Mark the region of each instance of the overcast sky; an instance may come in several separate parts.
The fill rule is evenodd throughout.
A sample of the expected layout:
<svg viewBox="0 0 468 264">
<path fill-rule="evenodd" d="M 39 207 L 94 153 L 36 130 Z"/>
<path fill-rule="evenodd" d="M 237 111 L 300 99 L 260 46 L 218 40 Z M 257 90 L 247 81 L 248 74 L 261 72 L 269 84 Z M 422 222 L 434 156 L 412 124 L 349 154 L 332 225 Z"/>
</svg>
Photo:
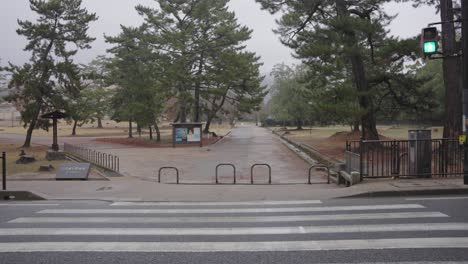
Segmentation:
<svg viewBox="0 0 468 264">
<path fill-rule="evenodd" d="M 291 57 L 291 50 L 281 44 L 276 36 L 272 31 L 276 26 L 274 17 L 267 12 L 260 10 L 260 6 L 253 0 L 231 0 L 230 7 L 236 14 L 240 23 L 247 26 L 253 30 L 252 38 L 247 44 L 248 49 L 260 55 L 263 63 L 262 72 L 267 74 L 275 64 L 283 62 L 287 64 L 298 63 Z M 98 55 L 104 55 L 108 46 L 104 41 L 103 35 L 117 35 L 120 30 L 120 25 L 135 26 L 141 24 L 142 20 L 133 8 L 139 3 L 149 6 L 154 6 L 154 0 L 83 0 L 83 4 L 90 12 L 94 12 L 99 16 L 99 20 L 91 24 L 89 34 L 97 38 L 92 44 L 92 49 L 80 52 L 76 58 L 76 62 L 87 63 Z M 34 19 L 33 13 L 29 10 L 29 0 L 2 0 L 0 12 L 0 57 L 2 66 L 9 61 L 15 64 L 25 63 L 29 58 L 29 54 L 22 51 L 26 43 L 25 38 L 17 35 L 15 31 L 18 27 L 17 19 Z M 403 37 L 415 36 L 430 22 L 439 21 L 433 7 L 426 7 L 415 9 L 409 4 L 401 4 L 393 3 L 386 6 L 387 11 L 392 15 L 399 14 L 390 27 L 391 34 Z"/>
</svg>

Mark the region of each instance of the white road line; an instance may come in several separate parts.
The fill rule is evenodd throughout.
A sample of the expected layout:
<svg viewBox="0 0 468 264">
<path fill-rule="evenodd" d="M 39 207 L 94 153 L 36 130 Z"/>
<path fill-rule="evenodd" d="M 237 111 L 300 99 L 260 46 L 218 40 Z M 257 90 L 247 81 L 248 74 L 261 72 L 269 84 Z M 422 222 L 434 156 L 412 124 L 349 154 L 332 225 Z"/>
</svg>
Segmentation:
<svg viewBox="0 0 468 264">
<path fill-rule="evenodd" d="M 407 198 L 404 200 L 412 201 L 416 201 L 433 200 L 453 200 L 468 199 L 468 196 L 461 196 L 459 197 L 430 197 L 412 198 Z"/>
<path fill-rule="evenodd" d="M 332 233 L 393 232 L 420 231 L 468 231 L 468 223 L 419 223 L 417 224 L 397 224 L 375 225 L 314 226 L 276 227 L 262 227 L 214 228 L 12 228 L 0 229 L 0 236 L 58 236 L 65 235 L 69 236 L 96 235 L 127 236 L 145 236 L 143 235 L 176 236 L 206 235 L 213 236 L 240 235 L 275 235 L 298 234 L 315 234 Z"/>
<path fill-rule="evenodd" d="M 207 214 L 230 213 L 271 213 L 294 212 L 325 212 L 346 211 L 369 210 L 409 209 L 418 209 L 425 208 L 424 206 L 417 204 L 397 204 L 393 205 L 376 205 L 354 206 L 341 206 L 319 207 L 296 207 L 274 208 L 241 208 L 193 209 L 47 209 L 37 212 L 40 214 Z"/>
<path fill-rule="evenodd" d="M 325 221 L 348 220 L 383 219 L 396 219 L 419 218 L 443 218 L 449 216 L 439 212 L 408 212 L 406 213 L 381 213 L 359 214 L 344 214 L 322 215 L 279 216 L 249 216 L 241 217 L 237 216 L 233 217 L 22 217 L 11 220 L 9 223 L 212 223 L 219 222 L 223 223 L 244 222 L 283 222 L 306 221 Z"/>
<path fill-rule="evenodd" d="M 110 205 L 113 206 L 225 206 L 246 205 L 250 205 L 254 206 L 261 205 L 286 205 L 309 204 L 319 204 L 323 203 L 319 200 L 296 200 L 292 201 L 260 201 L 238 202 L 115 202 Z"/>
<path fill-rule="evenodd" d="M 362 262 L 359 264 L 468 264 L 468 261 L 416 261 L 414 262 Z M 338 264 L 355 264 L 350 262 L 349 263 L 345 262 L 341 262 Z M 335 263 L 316 263 L 319 264 L 337 264 Z"/>
<path fill-rule="evenodd" d="M 6 206 L 10 207 L 21 206 L 59 206 L 59 204 L 46 204 L 24 203 L 0 203 L 0 206 Z"/>
<path fill-rule="evenodd" d="M 464 237 L 434 237 L 432 238 L 417 238 L 354 240 L 327 240 L 305 241 L 245 242 L 30 242 L 8 243 L 0 243 L 0 252 L 231 252 L 298 251 L 344 250 L 396 249 L 405 249 L 428 248 L 438 249 L 443 248 L 468 248 L 468 238 Z"/>
</svg>

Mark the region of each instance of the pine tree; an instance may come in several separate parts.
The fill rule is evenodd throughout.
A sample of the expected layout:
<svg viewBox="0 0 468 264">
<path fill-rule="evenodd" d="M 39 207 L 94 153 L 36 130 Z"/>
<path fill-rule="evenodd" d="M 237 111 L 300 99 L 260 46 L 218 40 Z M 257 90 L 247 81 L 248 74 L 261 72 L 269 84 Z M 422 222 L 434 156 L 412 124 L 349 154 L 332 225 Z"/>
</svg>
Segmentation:
<svg viewBox="0 0 468 264">
<path fill-rule="evenodd" d="M 115 45 L 109 50 L 114 56 L 109 66 L 111 79 L 118 87 L 116 92 L 112 99 L 111 106 L 114 112 L 113 118 L 117 120 L 125 120 L 129 121 L 129 137 L 132 137 L 131 123 L 135 122 L 139 128 L 155 126 L 157 134 L 157 141 L 160 141 L 160 134 L 158 126 L 158 121 L 162 113 L 168 94 L 166 90 L 161 82 L 162 70 L 160 65 L 159 54 L 154 52 L 151 47 L 144 34 L 146 27 L 144 26 L 136 28 L 122 26 L 122 31 L 117 37 L 106 37 L 106 41 Z"/>
<path fill-rule="evenodd" d="M 82 0 L 30 0 L 30 7 L 38 16 L 35 22 L 18 20 L 18 34 L 27 37 L 28 43 L 24 50 L 31 52 L 30 62 L 20 66 L 11 65 L 6 69 L 12 73 L 12 79 L 9 86 L 14 89 L 8 99 L 20 108 L 23 122 L 28 127 L 24 147 L 30 147 L 33 130 L 38 127 L 47 127 L 48 123 L 41 123 L 38 119 L 41 113 L 52 110 L 57 110 L 64 107 L 67 98 L 73 97 L 79 93 L 80 85 L 80 77 L 79 70 L 72 57 L 81 49 L 90 49 L 90 44 L 94 39 L 87 35 L 89 23 L 98 19 L 95 15 L 81 7 Z"/>
<path fill-rule="evenodd" d="M 430 91 L 419 89 L 423 81 L 415 77 L 415 72 L 407 72 L 405 65 L 408 61 L 417 59 L 418 49 L 418 43 L 415 38 L 406 40 L 390 37 L 384 27 L 393 19 L 383 11 L 382 5 L 389 0 L 367 1 L 350 1 L 344 0 L 322 1 L 315 0 L 303 1 L 256 0 L 261 3 L 263 8 L 275 13 L 281 10 L 285 13 L 279 21 L 279 28 L 275 31 L 281 35 L 283 43 L 293 49 L 298 57 L 314 71 L 310 76 L 323 74 L 328 78 L 344 81 L 348 80 L 354 84 L 356 97 L 360 108 L 362 132 L 365 139 L 378 139 L 378 133 L 376 127 L 377 115 L 379 111 L 387 111 L 383 106 L 398 106 L 419 111 L 429 108 L 433 105 Z"/>
<path fill-rule="evenodd" d="M 220 110 L 226 110 L 226 101 L 230 101 L 230 105 L 236 106 L 238 111 L 244 112 L 254 110 L 261 102 L 258 97 L 262 94 L 259 88 L 258 58 L 251 54 L 245 52 L 244 42 L 250 39 L 251 30 L 238 24 L 234 13 L 229 11 L 227 6 L 228 0 L 193 0 L 189 1 L 169 0 L 157 0 L 160 8 L 154 9 L 148 7 L 138 6 L 137 10 L 145 19 L 145 24 L 148 28 L 148 38 L 157 53 L 161 55 L 164 71 L 163 81 L 172 91 L 179 101 L 179 122 L 186 122 L 189 110 L 193 104 L 193 122 L 201 121 L 201 109 L 207 109 L 207 118 L 211 121 Z M 232 67 L 235 63 L 243 68 L 236 69 Z M 240 74 L 236 77 L 233 71 Z"/>
</svg>

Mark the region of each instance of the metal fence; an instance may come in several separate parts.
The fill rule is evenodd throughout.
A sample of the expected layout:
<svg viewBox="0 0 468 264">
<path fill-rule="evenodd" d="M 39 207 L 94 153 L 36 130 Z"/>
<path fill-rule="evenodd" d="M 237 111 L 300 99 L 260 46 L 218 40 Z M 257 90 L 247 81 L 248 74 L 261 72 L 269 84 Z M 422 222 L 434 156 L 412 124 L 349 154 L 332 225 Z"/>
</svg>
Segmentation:
<svg viewBox="0 0 468 264">
<path fill-rule="evenodd" d="M 362 178 L 399 177 L 440 177 L 457 176 L 463 174 L 463 148 L 456 139 L 430 139 L 426 140 L 375 140 L 353 141 L 347 141 L 345 155 L 347 172 L 356 171 L 360 172 Z"/>
<path fill-rule="evenodd" d="M 120 162 L 119 157 L 111 154 L 105 153 L 90 149 L 80 146 L 73 145 L 65 143 L 64 146 L 64 152 L 71 154 L 89 162 L 105 168 L 119 173 Z"/>
</svg>

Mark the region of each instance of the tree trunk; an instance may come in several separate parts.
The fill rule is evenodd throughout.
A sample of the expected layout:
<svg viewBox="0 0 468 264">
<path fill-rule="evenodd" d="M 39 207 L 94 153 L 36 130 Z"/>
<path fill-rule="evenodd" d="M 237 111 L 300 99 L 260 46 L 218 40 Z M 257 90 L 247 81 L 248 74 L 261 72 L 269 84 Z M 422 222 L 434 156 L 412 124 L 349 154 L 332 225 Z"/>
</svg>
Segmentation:
<svg viewBox="0 0 468 264">
<path fill-rule="evenodd" d="M 75 119 L 74 122 L 72 130 L 72 136 L 75 136 L 76 134 L 77 121 Z"/>
<path fill-rule="evenodd" d="M 31 121 L 27 130 L 27 133 L 25 141 L 22 147 L 29 148 L 31 145 L 32 134 L 35 126 L 36 124 L 36 119 L 31 120 Z"/>
<path fill-rule="evenodd" d="M 150 140 L 153 140 L 153 135 L 152 128 L 153 127 L 149 126 L 149 136 Z"/>
<path fill-rule="evenodd" d="M 357 119 L 353 122 L 352 127 L 352 131 L 355 132 L 359 132 L 360 130 L 360 121 L 361 120 Z"/>
<path fill-rule="evenodd" d="M 459 57 L 448 57 L 448 56 L 443 59 L 443 74 L 445 89 L 445 115 L 443 137 L 446 138 L 457 138 L 462 132 L 462 106 L 461 101 L 462 95 L 460 79 L 461 63 Z M 457 49 L 455 43 L 455 31 L 453 23 L 444 23 L 442 26 L 442 46 L 444 55 L 450 55 L 456 53 Z M 440 13 L 441 17 L 441 21 L 450 21 L 454 20 L 453 5 L 452 0 L 442 0 L 440 5 L 441 11 Z"/>
<path fill-rule="evenodd" d="M 41 105 L 42 104 L 38 103 L 38 106 L 35 114 L 34 114 L 32 119 L 27 130 L 27 133 L 23 147 L 28 148 L 31 146 L 32 135 L 33 131 L 35 128 L 40 113 Z"/>
<path fill-rule="evenodd" d="M 200 56 L 201 57 L 199 62 L 198 69 L 196 76 L 197 78 L 195 84 L 195 95 L 194 93 L 195 101 L 195 106 L 194 117 L 193 122 L 200 122 L 200 89 L 201 83 L 200 78 L 201 74 L 202 76 L 204 63 L 203 60 L 203 51 Z"/>
<path fill-rule="evenodd" d="M 180 110 L 177 114 L 176 118 L 173 122 L 173 123 L 177 123 L 179 121 L 180 117 Z"/>
<path fill-rule="evenodd" d="M 213 115 L 208 115 L 207 121 L 205 125 L 205 127 L 203 133 L 206 134 L 210 133 L 210 131 L 209 131 L 211 123 L 214 117 Z"/>
<path fill-rule="evenodd" d="M 161 135 L 160 130 L 156 122 L 155 123 L 154 125 L 157 137 L 156 140 L 157 142 L 161 142 Z"/>
<path fill-rule="evenodd" d="M 349 47 L 349 49 L 354 46 L 352 53 L 348 57 L 351 63 L 354 80 L 359 96 L 359 104 L 361 109 L 364 110 L 364 114 L 361 116 L 362 134 L 363 139 L 374 140 L 378 140 L 379 138 L 376 126 L 376 118 L 374 113 L 374 109 L 371 97 L 368 94 L 370 89 L 366 74 L 362 55 L 360 54 L 358 44 L 354 32 L 348 32 L 350 31 L 344 33 L 345 45 Z M 346 4 L 344 0 L 336 0 L 337 14 L 342 17 L 345 18 L 349 16 L 348 10 L 346 8 Z"/>
<path fill-rule="evenodd" d="M 23 147 L 28 148 L 31 146 L 32 134 L 35 127 L 40 114 L 42 105 L 42 101 L 40 100 L 36 100 L 37 106 L 37 108 L 36 112 L 31 120 L 30 124 L 28 128 L 26 138 Z M 52 39 L 46 48 L 45 52 L 44 52 L 41 60 L 44 62 L 47 58 L 54 44 L 55 40 L 56 39 Z M 44 67 L 42 70 L 41 79 L 40 83 L 42 84 L 46 82 L 48 70 L 49 70 L 48 65 L 47 63 L 41 63 Z M 40 89 L 42 95 L 44 94 L 42 90 Z M 57 22 L 57 18 L 55 22 L 56 24 Z M 55 27 L 54 30 L 55 32 Z"/>
<path fill-rule="evenodd" d="M 142 131 L 141 127 L 137 122 L 137 132 L 140 138 L 141 138 Z"/>
<path fill-rule="evenodd" d="M 96 127 L 102 129 L 103 128 L 102 121 L 102 120 L 99 116 L 97 120 L 98 122 L 98 127 Z"/>
<path fill-rule="evenodd" d="M 180 100 L 179 113 L 180 114 L 179 119 L 180 117 L 179 122 L 182 123 L 186 123 L 187 121 L 187 100 L 185 98 L 181 98 Z M 186 95 L 182 95 L 182 97 L 184 96 Z"/>
<path fill-rule="evenodd" d="M 302 120 L 298 119 L 297 121 L 296 119 L 296 126 L 297 126 L 296 130 L 303 130 L 303 124 Z"/>
<path fill-rule="evenodd" d="M 129 125 L 128 138 L 133 138 L 133 137 L 132 128 L 133 130 L 132 124 L 132 120 L 129 120 Z"/>
<path fill-rule="evenodd" d="M 23 147 L 28 148 L 31 146 L 32 134 L 35 127 L 40 114 L 42 105 L 42 101 L 40 100 L 36 100 L 37 105 L 37 109 L 35 114 L 34 114 L 32 119 L 28 128 L 26 138 Z M 44 62 L 47 58 L 52 48 L 55 41 L 55 39 L 52 39 L 46 48 L 45 52 L 44 52 L 41 60 Z M 42 71 L 40 84 L 41 83 L 42 84 L 46 82 L 48 70 L 49 70 L 48 65 L 47 63 L 42 63 L 44 67 Z M 40 89 L 41 90 L 41 94 L 44 94 L 42 90 Z M 57 23 L 57 19 L 55 22 Z"/>
</svg>

